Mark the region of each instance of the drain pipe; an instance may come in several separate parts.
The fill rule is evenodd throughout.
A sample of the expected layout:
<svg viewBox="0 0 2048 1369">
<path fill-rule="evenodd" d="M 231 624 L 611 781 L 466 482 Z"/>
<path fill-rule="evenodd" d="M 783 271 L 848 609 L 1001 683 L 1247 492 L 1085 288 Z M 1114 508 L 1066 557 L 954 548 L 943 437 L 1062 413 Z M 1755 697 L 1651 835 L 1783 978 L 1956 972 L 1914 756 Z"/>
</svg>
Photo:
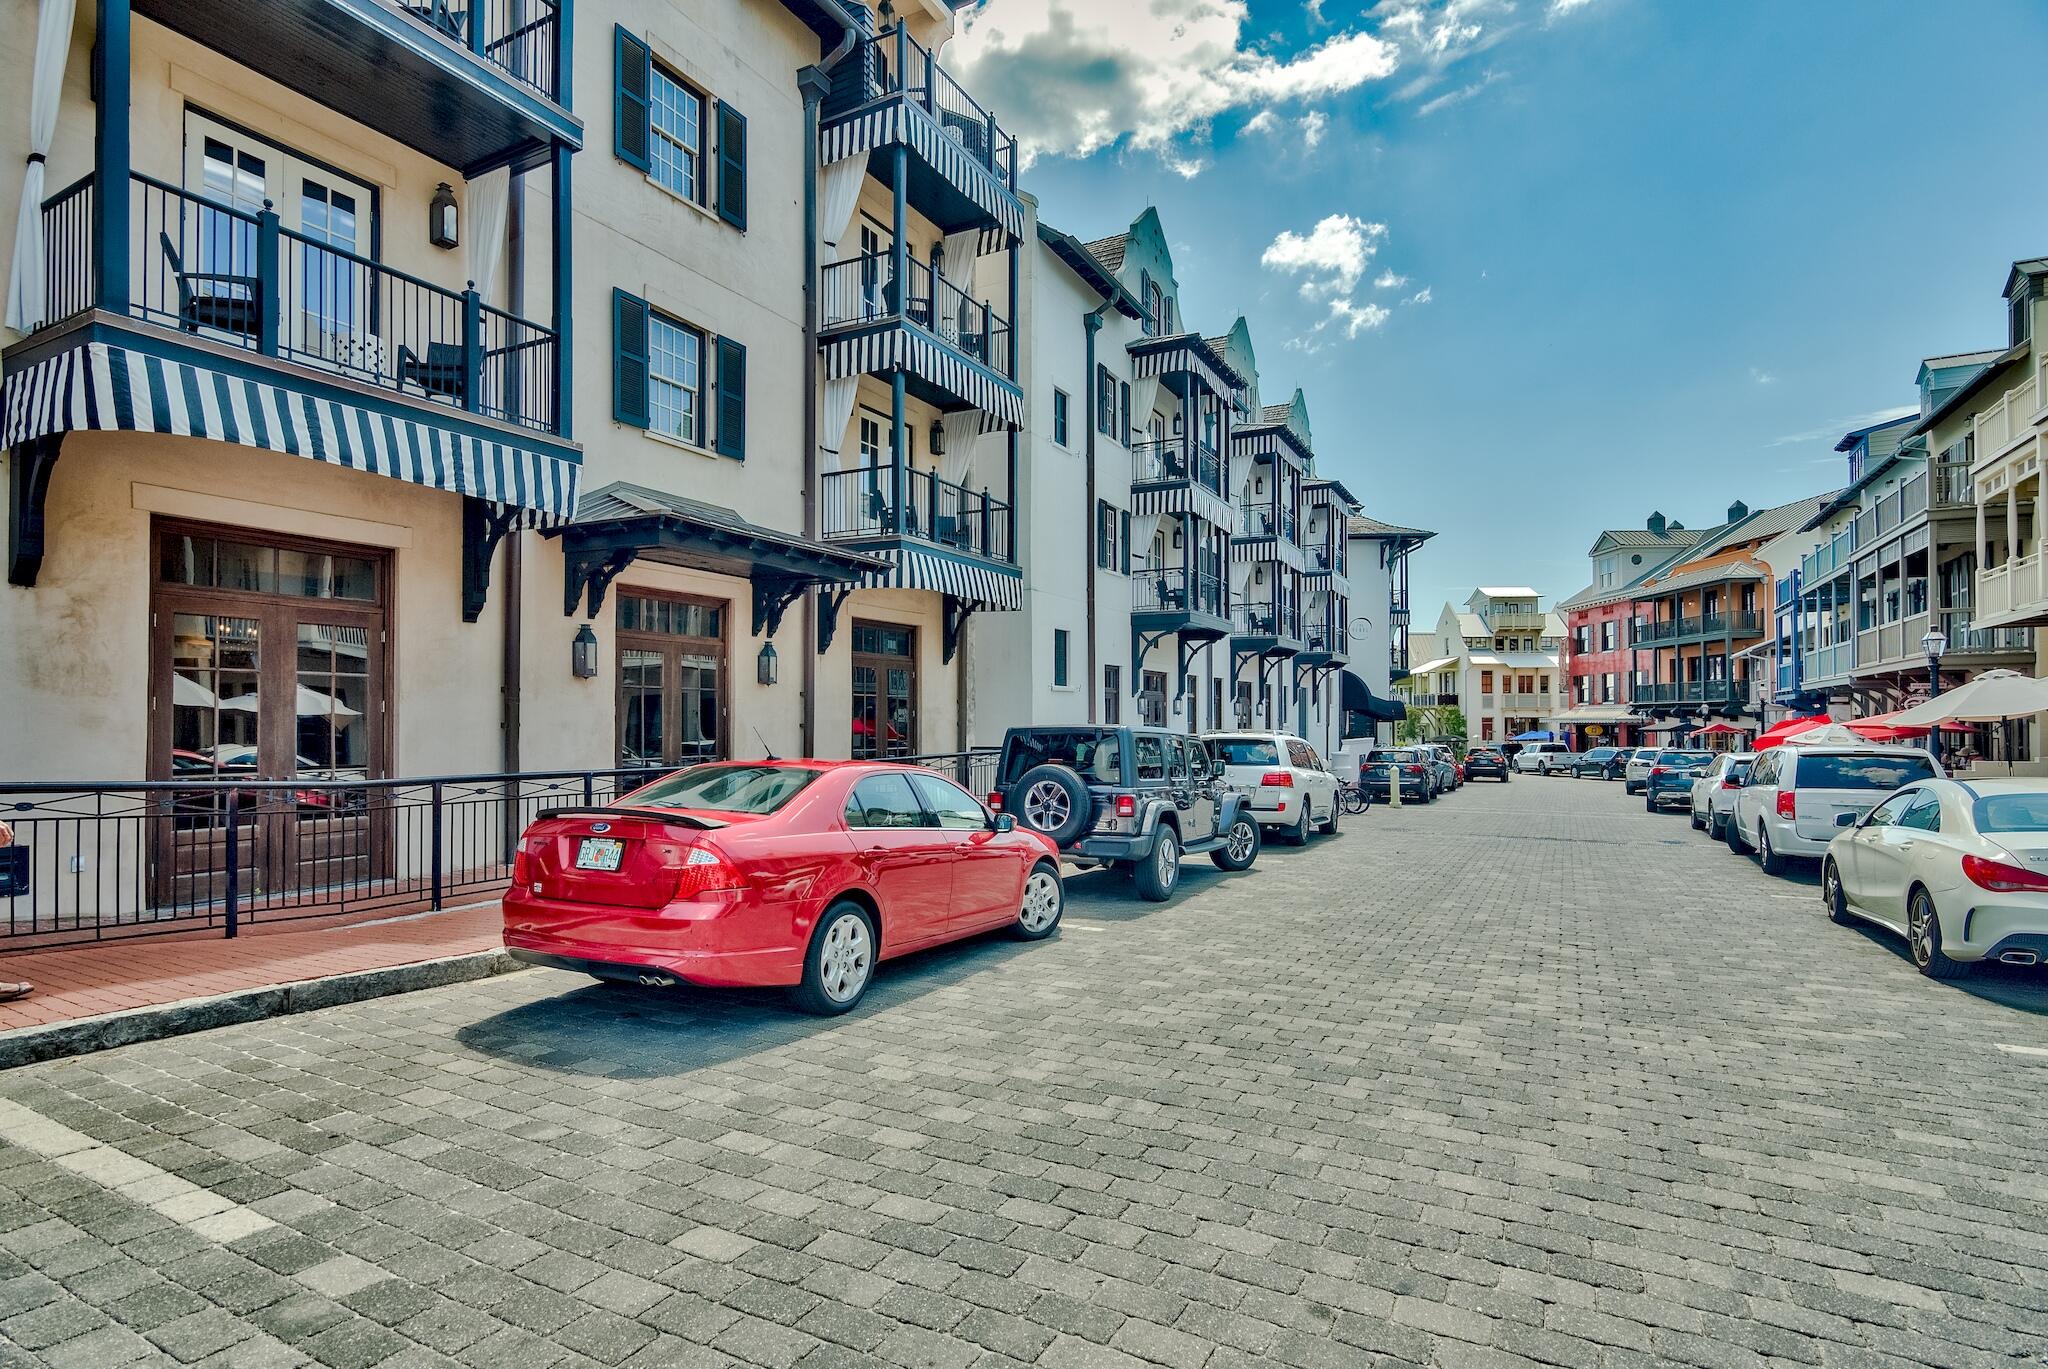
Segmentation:
<svg viewBox="0 0 2048 1369">
<path fill-rule="evenodd" d="M 1085 471 L 1082 525 L 1086 530 L 1087 553 L 1084 565 L 1088 673 L 1088 722 L 1098 722 L 1100 669 L 1099 665 L 1096 523 L 1098 477 L 1097 472 L 1098 433 L 1097 335 L 1114 303 L 1112 298 L 1083 316 L 1085 347 L 1084 404 L 1085 434 Z M 1134 660 L 1131 668 L 1135 672 L 1138 667 Z"/>
</svg>

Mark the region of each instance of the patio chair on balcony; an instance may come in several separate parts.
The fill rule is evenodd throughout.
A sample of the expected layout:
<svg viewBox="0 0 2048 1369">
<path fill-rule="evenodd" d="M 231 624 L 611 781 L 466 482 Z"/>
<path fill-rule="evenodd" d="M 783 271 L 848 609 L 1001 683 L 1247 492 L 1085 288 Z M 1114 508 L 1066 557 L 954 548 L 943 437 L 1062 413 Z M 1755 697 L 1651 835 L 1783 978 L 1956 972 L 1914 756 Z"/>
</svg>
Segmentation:
<svg viewBox="0 0 2048 1369">
<path fill-rule="evenodd" d="M 458 405 L 464 404 L 467 388 L 463 348 L 459 343 L 428 343 L 424 360 L 407 345 L 398 347 L 398 377 L 401 389 L 409 382 L 418 386 L 428 394 L 448 398 Z"/>
<path fill-rule="evenodd" d="M 160 233 L 160 242 L 170 266 L 178 296 L 180 327 L 193 334 L 204 328 L 252 338 L 259 332 L 261 284 L 256 276 L 211 272 L 190 272 L 185 270 L 181 256 L 168 233 Z M 217 287 L 209 289 L 194 288 L 203 285 Z"/>
<path fill-rule="evenodd" d="M 989 159 L 987 124 L 984 119 L 961 111 L 941 109 L 938 114 L 941 127 L 963 145 L 976 160 L 986 165 Z"/>
<path fill-rule="evenodd" d="M 1160 575 L 1157 581 L 1158 602 L 1162 610 L 1173 611 L 1185 610 L 1186 605 L 1186 597 L 1184 588 L 1171 583 L 1166 576 Z"/>
</svg>

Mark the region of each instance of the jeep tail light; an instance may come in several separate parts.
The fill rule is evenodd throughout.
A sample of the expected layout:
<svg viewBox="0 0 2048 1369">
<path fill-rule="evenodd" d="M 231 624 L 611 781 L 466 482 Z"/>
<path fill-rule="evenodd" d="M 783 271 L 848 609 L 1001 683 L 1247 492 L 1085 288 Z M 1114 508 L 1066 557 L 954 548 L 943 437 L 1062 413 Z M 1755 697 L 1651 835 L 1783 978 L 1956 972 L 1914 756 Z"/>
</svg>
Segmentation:
<svg viewBox="0 0 2048 1369">
<path fill-rule="evenodd" d="M 987 805 L 992 812 L 999 813 L 1003 811 L 1003 799 L 1000 791 L 991 791 L 987 799 Z"/>
<path fill-rule="evenodd" d="M 1116 814 L 1119 818 L 1132 818 L 1136 816 L 1137 805 L 1135 796 L 1130 794 L 1117 795 L 1115 810 Z"/>
<path fill-rule="evenodd" d="M 1962 859 L 1962 868 L 1966 877 L 1980 887 L 1993 892 L 2048 892 L 2048 875 L 2024 867 L 2001 861 L 1966 854 Z"/>
<path fill-rule="evenodd" d="M 1781 790 L 1776 797 L 1775 809 L 1777 816 L 1787 819 L 1793 819 L 1797 817 L 1796 804 L 1796 792 L 1787 790 Z"/>
<path fill-rule="evenodd" d="M 1270 771 L 1261 776 L 1261 785 L 1265 787 L 1293 788 L 1294 780 L 1292 773 L 1285 771 Z"/>
</svg>

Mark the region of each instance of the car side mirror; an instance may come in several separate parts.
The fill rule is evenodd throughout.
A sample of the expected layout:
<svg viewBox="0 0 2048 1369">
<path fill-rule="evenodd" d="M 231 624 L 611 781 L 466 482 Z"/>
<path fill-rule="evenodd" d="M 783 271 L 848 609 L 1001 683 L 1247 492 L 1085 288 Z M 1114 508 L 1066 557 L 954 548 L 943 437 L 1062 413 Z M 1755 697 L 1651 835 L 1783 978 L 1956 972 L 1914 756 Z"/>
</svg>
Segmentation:
<svg viewBox="0 0 2048 1369">
<path fill-rule="evenodd" d="M 1856 826 L 1860 820 L 1858 815 L 1853 812 L 1842 812 L 1836 814 L 1834 818 L 1834 826 L 1838 828 L 1848 828 Z"/>
<path fill-rule="evenodd" d="M 1689 773 L 1689 777 L 1697 779 L 1706 777 L 1709 770 L 1705 767 L 1695 767 Z"/>
<path fill-rule="evenodd" d="M 992 825 L 993 829 L 998 835 L 1013 832 L 1016 827 L 1016 820 L 1013 814 L 1006 813 L 994 815 Z"/>
</svg>

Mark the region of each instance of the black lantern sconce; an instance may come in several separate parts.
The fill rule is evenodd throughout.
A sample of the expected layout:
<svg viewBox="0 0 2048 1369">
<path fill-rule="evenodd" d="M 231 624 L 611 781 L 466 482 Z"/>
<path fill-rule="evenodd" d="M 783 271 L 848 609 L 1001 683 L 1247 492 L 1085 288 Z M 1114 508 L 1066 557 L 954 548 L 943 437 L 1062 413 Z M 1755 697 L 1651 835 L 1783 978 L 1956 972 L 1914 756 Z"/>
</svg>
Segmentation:
<svg viewBox="0 0 2048 1369">
<path fill-rule="evenodd" d="M 929 452 L 934 455 L 943 455 L 945 451 L 945 441 L 942 421 L 934 420 L 931 425 L 929 441 Z"/>
<path fill-rule="evenodd" d="M 757 678 L 760 685 L 773 686 L 779 682 L 779 657 L 771 641 L 763 645 L 757 659 Z"/>
<path fill-rule="evenodd" d="M 451 186 L 444 182 L 439 184 L 430 204 L 429 237 L 432 245 L 445 249 L 455 248 L 459 241 L 459 211 L 457 201 Z"/>
<path fill-rule="evenodd" d="M 598 673 L 597 662 L 598 642 L 590 624 L 586 623 L 580 626 L 572 641 L 572 675 L 579 679 L 594 679 Z"/>
</svg>

